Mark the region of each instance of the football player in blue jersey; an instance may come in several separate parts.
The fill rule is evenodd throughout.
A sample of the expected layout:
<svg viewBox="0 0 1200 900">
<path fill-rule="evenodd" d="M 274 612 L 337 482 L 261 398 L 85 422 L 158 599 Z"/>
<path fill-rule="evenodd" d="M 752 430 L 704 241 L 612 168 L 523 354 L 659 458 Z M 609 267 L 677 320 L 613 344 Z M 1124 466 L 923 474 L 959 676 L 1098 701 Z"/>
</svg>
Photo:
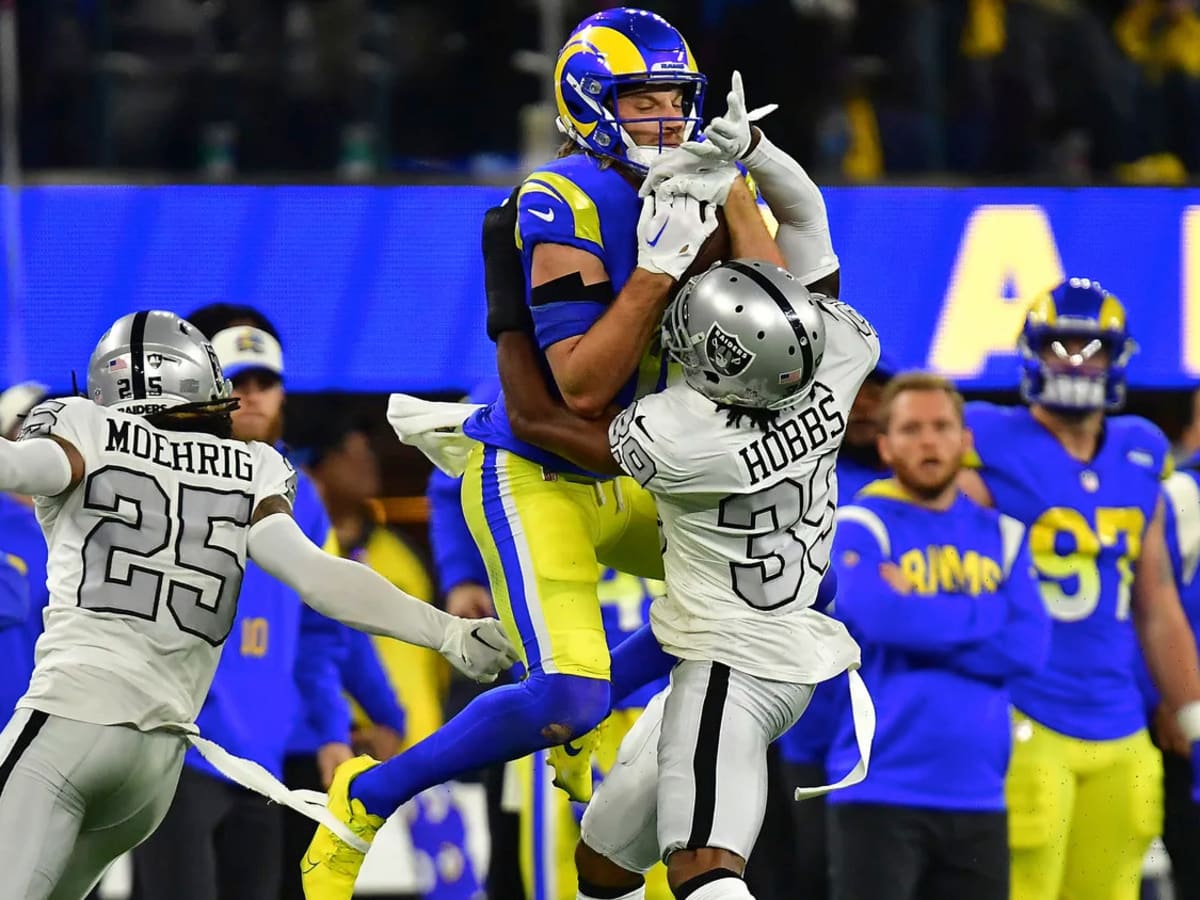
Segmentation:
<svg viewBox="0 0 1200 900">
<path fill-rule="evenodd" d="M 533 171 L 518 190 L 516 233 L 540 365 L 550 389 L 576 412 L 593 416 L 665 386 L 667 362 L 651 345 L 667 301 L 717 226 L 716 212 L 687 194 L 638 197 L 649 162 L 699 130 L 705 81 L 684 38 L 662 18 L 641 10 L 613 9 L 588 17 L 572 32 L 557 59 L 555 84 L 560 127 L 570 141 L 560 157 Z M 592 729 L 610 713 L 610 659 L 596 593 L 602 564 L 640 577 L 662 578 L 656 512 L 650 496 L 628 478 L 599 477 L 523 440 L 506 396 L 467 421 L 464 431 L 478 442 L 464 474 L 462 494 L 467 521 L 486 563 L 496 608 L 522 651 L 529 675 L 521 684 L 488 691 L 431 738 L 374 772 L 369 758 L 348 762 L 330 791 L 333 806 L 345 803 L 347 817 L 361 804 L 364 822 L 381 819 L 421 790 L 460 772 L 550 746 L 569 745 L 553 753 L 561 787 L 578 800 L 590 797 Z M 754 197 L 744 179 L 730 177 L 722 207 L 732 254 L 783 263 Z M 310 850 L 307 881 L 319 900 L 348 897 L 360 860 L 322 829 Z"/>
<path fill-rule="evenodd" d="M 531 360 L 545 387 L 577 414 L 594 415 L 664 386 L 667 365 L 661 353 L 650 346 L 666 302 L 680 278 L 696 267 L 698 246 L 714 228 L 695 198 L 723 204 L 730 253 L 779 263 L 786 237 L 797 249 L 791 269 L 806 286 L 836 279 L 837 267 L 820 192 L 797 163 L 753 129 L 736 78 L 727 113 L 710 123 L 703 137 L 717 147 L 723 160 L 704 159 L 694 172 L 683 166 L 641 200 L 637 188 L 649 161 L 691 152 L 672 148 L 696 131 L 703 81 L 680 34 L 652 13 L 621 9 L 590 16 L 570 37 L 558 61 L 558 107 L 571 151 L 529 175 L 511 204 L 520 254 L 515 258 L 521 310 L 505 324 L 530 330 L 498 334 L 498 367 L 503 383 L 509 362 Z M 497 609 L 523 649 L 529 675 L 521 684 L 491 690 L 430 738 L 380 768 L 363 759 L 351 761 L 330 789 L 330 809 L 369 838 L 381 821 L 414 793 L 455 773 L 550 746 L 558 784 L 576 798 L 590 795 L 592 730 L 623 690 L 663 674 L 657 667 L 662 655 L 649 631 L 626 640 L 618 653 L 636 660 L 640 648 L 654 661 L 640 681 L 609 661 L 595 582 L 601 564 L 637 576 L 662 577 L 654 503 L 633 480 L 587 472 L 529 439 L 538 424 L 507 394 L 466 421 L 463 431 L 479 442 L 468 460 L 461 493 L 469 525 L 486 563 Z M 321 829 L 304 864 L 317 900 L 347 897 L 362 856 Z M 735 161 L 756 181 L 778 221 L 778 247 Z M 494 294 L 485 223 L 485 259 L 490 304 Z"/>
<path fill-rule="evenodd" d="M 1026 524 L 1043 600 L 1053 623 L 1049 661 L 1042 673 L 1013 681 L 1014 749 L 1007 783 L 1014 900 L 1055 900 L 1060 897 L 1137 898 L 1143 855 L 1162 824 L 1161 762 L 1149 738 L 1136 673 L 1138 642 L 1157 687 L 1195 753 L 1200 733 L 1200 675 L 1195 644 L 1179 600 L 1164 536 L 1164 506 L 1159 483 L 1171 470 L 1167 441 L 1155 426 L 1136 416 L 1105 416 L 1124 404 L 1126 367 L 1136 347 L 1128 332 L 1125 307 L 1095 281 L 1072 277 L 1032 303 L 1019 342 L 1022 363 L 1021 392 L 1029 406 L 1008 408 L 981 403 L 967 405 L 967 421 L 975 440 L 960 484 L 971 496 Z"/>
<path fill-rule="evenodd" d="M 693 136 L 700 124 L 705 82 L 683 37 L 662 18 L 642 10 L 616 9 L 589 16 L 572 33 L 558 56 L 555 83 L 560 129 L 568 139 L 558 158 L 535 170 L 517 190 L 516 244 L 520 251 L 535 341 L 552 390 L 574 411 L 589 417 L 665 386 L 665 357 L 650 344 L 666 302 L 712 228 L 689 196 L 678 197 L 669 209 L 661 198 L 640 199 L 637 191 L 652 160 Z M 541 696 L 537 727 L 519 738 L 524 753 L 549 742 L 559 785 L 577 801 L 590 798 L 590 730 L 608 713 L 610 665 L 596 594 L 597 563 L 639 576 L 661 577 L 654 504 L 632 480 L 599 478 L 526 440 L 509 398 L 504 396 L 467 423 L 465 432 L 483 443 L 467 466 L 462 493 L 469 526 L 487 564 L 497 609 L 524 650 L 530 675 L 523 690 Z M 738 178 L 722 203 L 732 251 L 782 262 L 750 189 Z"/>
</svg>

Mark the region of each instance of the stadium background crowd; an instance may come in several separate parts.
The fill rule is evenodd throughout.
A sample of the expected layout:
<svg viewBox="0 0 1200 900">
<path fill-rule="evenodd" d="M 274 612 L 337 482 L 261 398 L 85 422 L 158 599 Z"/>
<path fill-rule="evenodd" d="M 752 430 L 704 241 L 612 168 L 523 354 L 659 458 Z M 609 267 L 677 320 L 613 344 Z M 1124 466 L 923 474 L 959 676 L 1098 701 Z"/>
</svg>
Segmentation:
<svg viewBox="0 0 1200 900">
<path fill-rule="evenodd" d="M 512 185 L 529 160 L 546 157 L 556 143 L 544 84 L 554 53 L 570 24 L 608 4 L 551 0 L 396 2 L 361 0 L 17 0 L 19 40 L 21 161 L 26 181 L 483 183 Z M 773 140 L 805 163 L 820 183 L 1053 184 L 1185 185 L 1200 179 L 1200 12 L 1191 0 L 667 0 L 645 4 L 681 28 L 709 77 L 709 98 L 722 97 L 737 67 L 756 98 L 782 103 L 770 123 Z M 486 581 L 449 485 L 416 453 L 398 445 L 383 421 L 384 398 L 346 385 L 343 393 L 279 395 L 266 437 L 283 443 L 312 479 L 316 529 L 345 555 L 363 559 L 410 592 L 464 616 L 490 612 Z M 293 622 L 295 648 L 280 662 L 263 617 L 244 610 L 226 655 L 295 667 L 295 677 L 328 704 L 328 734 L 290 745 L 282 762 L 289 783 L 316 785 L 349 745 L 386 758 L 425 735 L 468 700 L 474 687 L 451 678 L 433 654 L 333 634 L 314 638 Z M 490 867 L 472 866 L 467 832 L 481 820 L 445 792 L 421 796 L 407 819 L 426 898 L 495 898 L 567 896 L 570 867 L 553 865 L 543 830 L 554 819 L 568 848 L 578 815 L 552 794 L 537 760 L 485 774 Z M 38 577 L 46 555 L 29 509 L 19 498 L 0 498 L 0 550 L 17 576 L 0 623 L 0 640 L 6 640 L 0 695 L 15 699 L 27 675 L 45 592 Z M 780 787 L 751 870 L 758 898 L 792 896 L 808 837 L 793 830 L 783 761 L 779 761 Z M 1134 391 L 1128 407 L 1162 426 L 1181 461 L 1200 451 L 1200 391 Z M 639 625 L 655 587 L 611 573 L 606 582 L 613 639 Z M 208 827 L 217 857 L 256 827 L 257 803 L 241 817 L 233 802 L 179 824 L 185 835 Z M 250 296 L 222 298 L 205 331 L 249 326 L 276 335 Z M 281 873 L 294 867 L 295 843 L 282 823 L 262 844 L 242 848 L 242 862 L 278 858 Z M 41 392 L 23 383 L 0 395 L 0 429 L 10 435 Z M 244 397 L 281 388 L 282 362 L 247 367 L 238 386 Z M 315 687 L 305 647 L 321 647 L 334 671 Z M 135 875 L 135 897 L 166 897 Z M 58 374 L 29 371 L 26 378 L 49 381 Z M 484 400 L 495 388 L 484 383 L 472 395 Z M 988 395 L 988 399 L 1016 400 L 1015 390 Z M 298 896 L 282 874 L 281 896 Z M 471 385 L 446 384 L 446 397 Z"/>
<path fill-rule="evenodd" d="M 409 2 L 363 0 L 20 0 L 23 157 L 29 167 L 140 169 L 215 178 L 244 173 L 253 177 L 439 175 L 503 177 L 552 139 L 546 82 L 564 29 L 594 11 L 621 4 L 556 0 Z M 761 95 L 787 101 L 772 123 L 773 133 L 821 178 L 863 182 L 885 176 L 1176 184 L 1200 173 L 1200 18 L 1191 0 L 665 0 L 651 5 L 684 32 L 710 78 L 710 97 L 722 97 L 735 66 Z"/>
</svg>

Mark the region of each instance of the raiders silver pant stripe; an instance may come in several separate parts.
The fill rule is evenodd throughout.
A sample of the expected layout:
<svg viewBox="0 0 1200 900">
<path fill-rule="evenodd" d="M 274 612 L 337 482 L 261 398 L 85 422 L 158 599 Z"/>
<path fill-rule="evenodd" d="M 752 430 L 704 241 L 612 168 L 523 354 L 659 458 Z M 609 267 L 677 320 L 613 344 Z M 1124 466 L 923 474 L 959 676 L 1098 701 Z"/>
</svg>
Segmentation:
<svg viewBox="0 0 1200 900">
<path fill-rule="evenodd" d="M 724 709 L 728 693 L 730 670 L 727 666 L 713 662 L 711 666 L 701 711 L 693 764 L 695 791 L 691 831 L 687 844 L 687 849 L 695 849 L 709 846 L 716 808 L 716 797 L 718 776 L 717 769 Z"/>
<path fill-rule="evenodd" d="M 583 815 L 582 834 L 585 844 L 629 871 L 643 872 L 678 850 L 712 847 L 748 857 L 759 832 L 767 798 L 767 745 L 798 719 L 811 698 L 813 686 L 763 680 L 712 661 L 682 660 L 672 669 L 670 687 L 653 699 L 621 744 L 616 764 L 604 780 Z"/>
<path fill-rule="evenodd" d="M 600 785 L 584 814 L 581 834 L 586 845 L 628 871 L 644 872 L 676 850 L 706 847 L 724 849 L 748 859 L 758 835 L 767 802 L 767 747 L 799 719 L 812 696 L 813 686 L 765 680 L 711 661 L 681 660 L 672 671 L 670 686 L 651 700 L 620 746 L 615 765 Z M 857 670 L 849 673 L 851 711 L 861 758 L 859 764 L 836 784 L 797 791 L 804 797 L 859 783 L 866 774 L 875 724 L 874 708 Z"/>
<path fill-rule="evenodd" d="M 17 709 L 0 735 L 0 753 L 7 777 L 0 796 L 0 900 L 81 900 L 94 886 L 114 859 L 136 846 L 155 829 L 169 807 L 187 746 L 176 734 L 140 732 L 128 726 L 91 724 L 24 707 Z"/>
<path fill-rule="evenodd" d="M 20 731 L 12 747 L 0 767 L 0 793 L 2 793 L 17 763 L 41 730 L 48 718 L 48 714 L 39 710 L 34 710 Z"/>
</svg>

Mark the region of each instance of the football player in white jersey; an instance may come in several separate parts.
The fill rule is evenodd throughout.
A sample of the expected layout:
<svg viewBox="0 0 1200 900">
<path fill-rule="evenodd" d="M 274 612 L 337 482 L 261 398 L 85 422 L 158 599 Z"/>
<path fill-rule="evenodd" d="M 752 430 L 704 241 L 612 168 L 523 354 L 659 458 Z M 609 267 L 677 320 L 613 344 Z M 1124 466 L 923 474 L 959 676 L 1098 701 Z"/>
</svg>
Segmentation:
<svg viewBox="0 0 1200 900">
<path fill-rule="evenodd" d="M 157 827 L 172 799 L 187 744 L 232 623 L 247 555 L 297 591 L 314 608 L 355 627 L 437 649 L 460 670 L 475 678 L 491 679 L 516 658 L 497 622 L 452 618 L 397 590 L 367 567 L 327 555 L 308 541 L 290 515 L 294 471 L 270 445 L 230 440 L 231 391 L 210 344 L 194 327 L 171 313 L 154 311 L 123 316 L 100 340 L 88 365 L 88 396 L 46 401 L 30 412 L 17 443 L 0 439 L 0 490 L 32 495 L 49 548 L 48 583 L 51 595 L 31 683 L 0 739 L 0 900 L 79 900 L 95 885 L 111 861 L 140 842 Z"/>
<path fill-rule="evenodd" d="M 643 872 L 664 857 L 675 896 L 703 900 L 752 897 L 740 876 L 758 833 L 766 804 L 766 747 L 800 718 L 815 685 L 859 664 L 859 648 L 839 622 L 811 608 L 829 561 L 838 488 L 834 471 L 850 405 L 879 358 L 879 342 L 873 329 L 851 306 L 808 291 L 792 274 L 765 262 L 735 261 L 716 266 L 685 285 L 666 312 L 662 345 L 683 367 L 685 380 L 635 402 L 607 423 L 577 418 L 557 404 L 538 413 L 546 443 L 589 470 L 631 474 L 654 495 L 661 520 L 667 593 L 650 608 L 654 634 L 667 652 L 678 659 L 668 691 L 656 698 L 622 745 L 619 762 L 587 808 L 579 852 L 580 898 L 641 898 Z M 874 717 L 859 685 L 852 690 L 861 722 L 860 747 Z M 862 778 L 863 763 L 843 783 Z M 526 399 L 537 389 L 518 385 Z"/>
</svg>

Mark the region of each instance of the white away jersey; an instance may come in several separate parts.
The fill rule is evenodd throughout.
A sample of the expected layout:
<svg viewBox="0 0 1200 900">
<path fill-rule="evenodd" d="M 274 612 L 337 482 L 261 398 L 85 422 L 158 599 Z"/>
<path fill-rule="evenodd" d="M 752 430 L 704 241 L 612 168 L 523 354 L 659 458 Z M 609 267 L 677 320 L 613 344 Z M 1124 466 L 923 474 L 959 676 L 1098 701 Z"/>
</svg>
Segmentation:
<svg viewBox="0 0 1200 900">
<path fill-rule="evenodd" d="M 45 631 L 36 646 L 36 666 L 29 689 L 18 705 L 94 724 L 128 724 L 143 730 L 166 726 L 192 726 L 210 686 L 223 643 L 232 628 L 247 554 L 247 537 L 252 513 L 261 500 L 274 495 L 293 496 L 295 473 L 277 451 L 265 444 L 220 439 L 202 433 L 165 431 L 152 427 L 143 418 L 106 409 L 83 397 L 44 402 L 29 413 L 20 440 L 58 436 L 77 448 L 86 464 L 83 482 L 64 495 L 36 499 L 36 512 L 47 541 L 49 604 L 44 614 Z"/>
<path fill-rule="evenodd" d="M 767 434 L 747 421 L 734 428 L 710 400 L 682 382 L 638 401 L 619 414 L 610 427 L 610 449 L 621 467 L 654 495 L 662 526 L 667 591 L 651 606 L 651 624 L 662 647 L 679 658 L 716 661 L 761 678 L 804 683 L 824 681 L 859 661 L 859 649 L 841 623 L 810 608 L 829 563 L 837 499 L 836 458 L 845 431 L 847 415 L 860 386 L 879 360 L 879 342 L 874 330 L 851 308 L 834 300 L 820 300 L 827 324 L 827 347 L 810 397 L 781 415 Z"/>
</svg>

